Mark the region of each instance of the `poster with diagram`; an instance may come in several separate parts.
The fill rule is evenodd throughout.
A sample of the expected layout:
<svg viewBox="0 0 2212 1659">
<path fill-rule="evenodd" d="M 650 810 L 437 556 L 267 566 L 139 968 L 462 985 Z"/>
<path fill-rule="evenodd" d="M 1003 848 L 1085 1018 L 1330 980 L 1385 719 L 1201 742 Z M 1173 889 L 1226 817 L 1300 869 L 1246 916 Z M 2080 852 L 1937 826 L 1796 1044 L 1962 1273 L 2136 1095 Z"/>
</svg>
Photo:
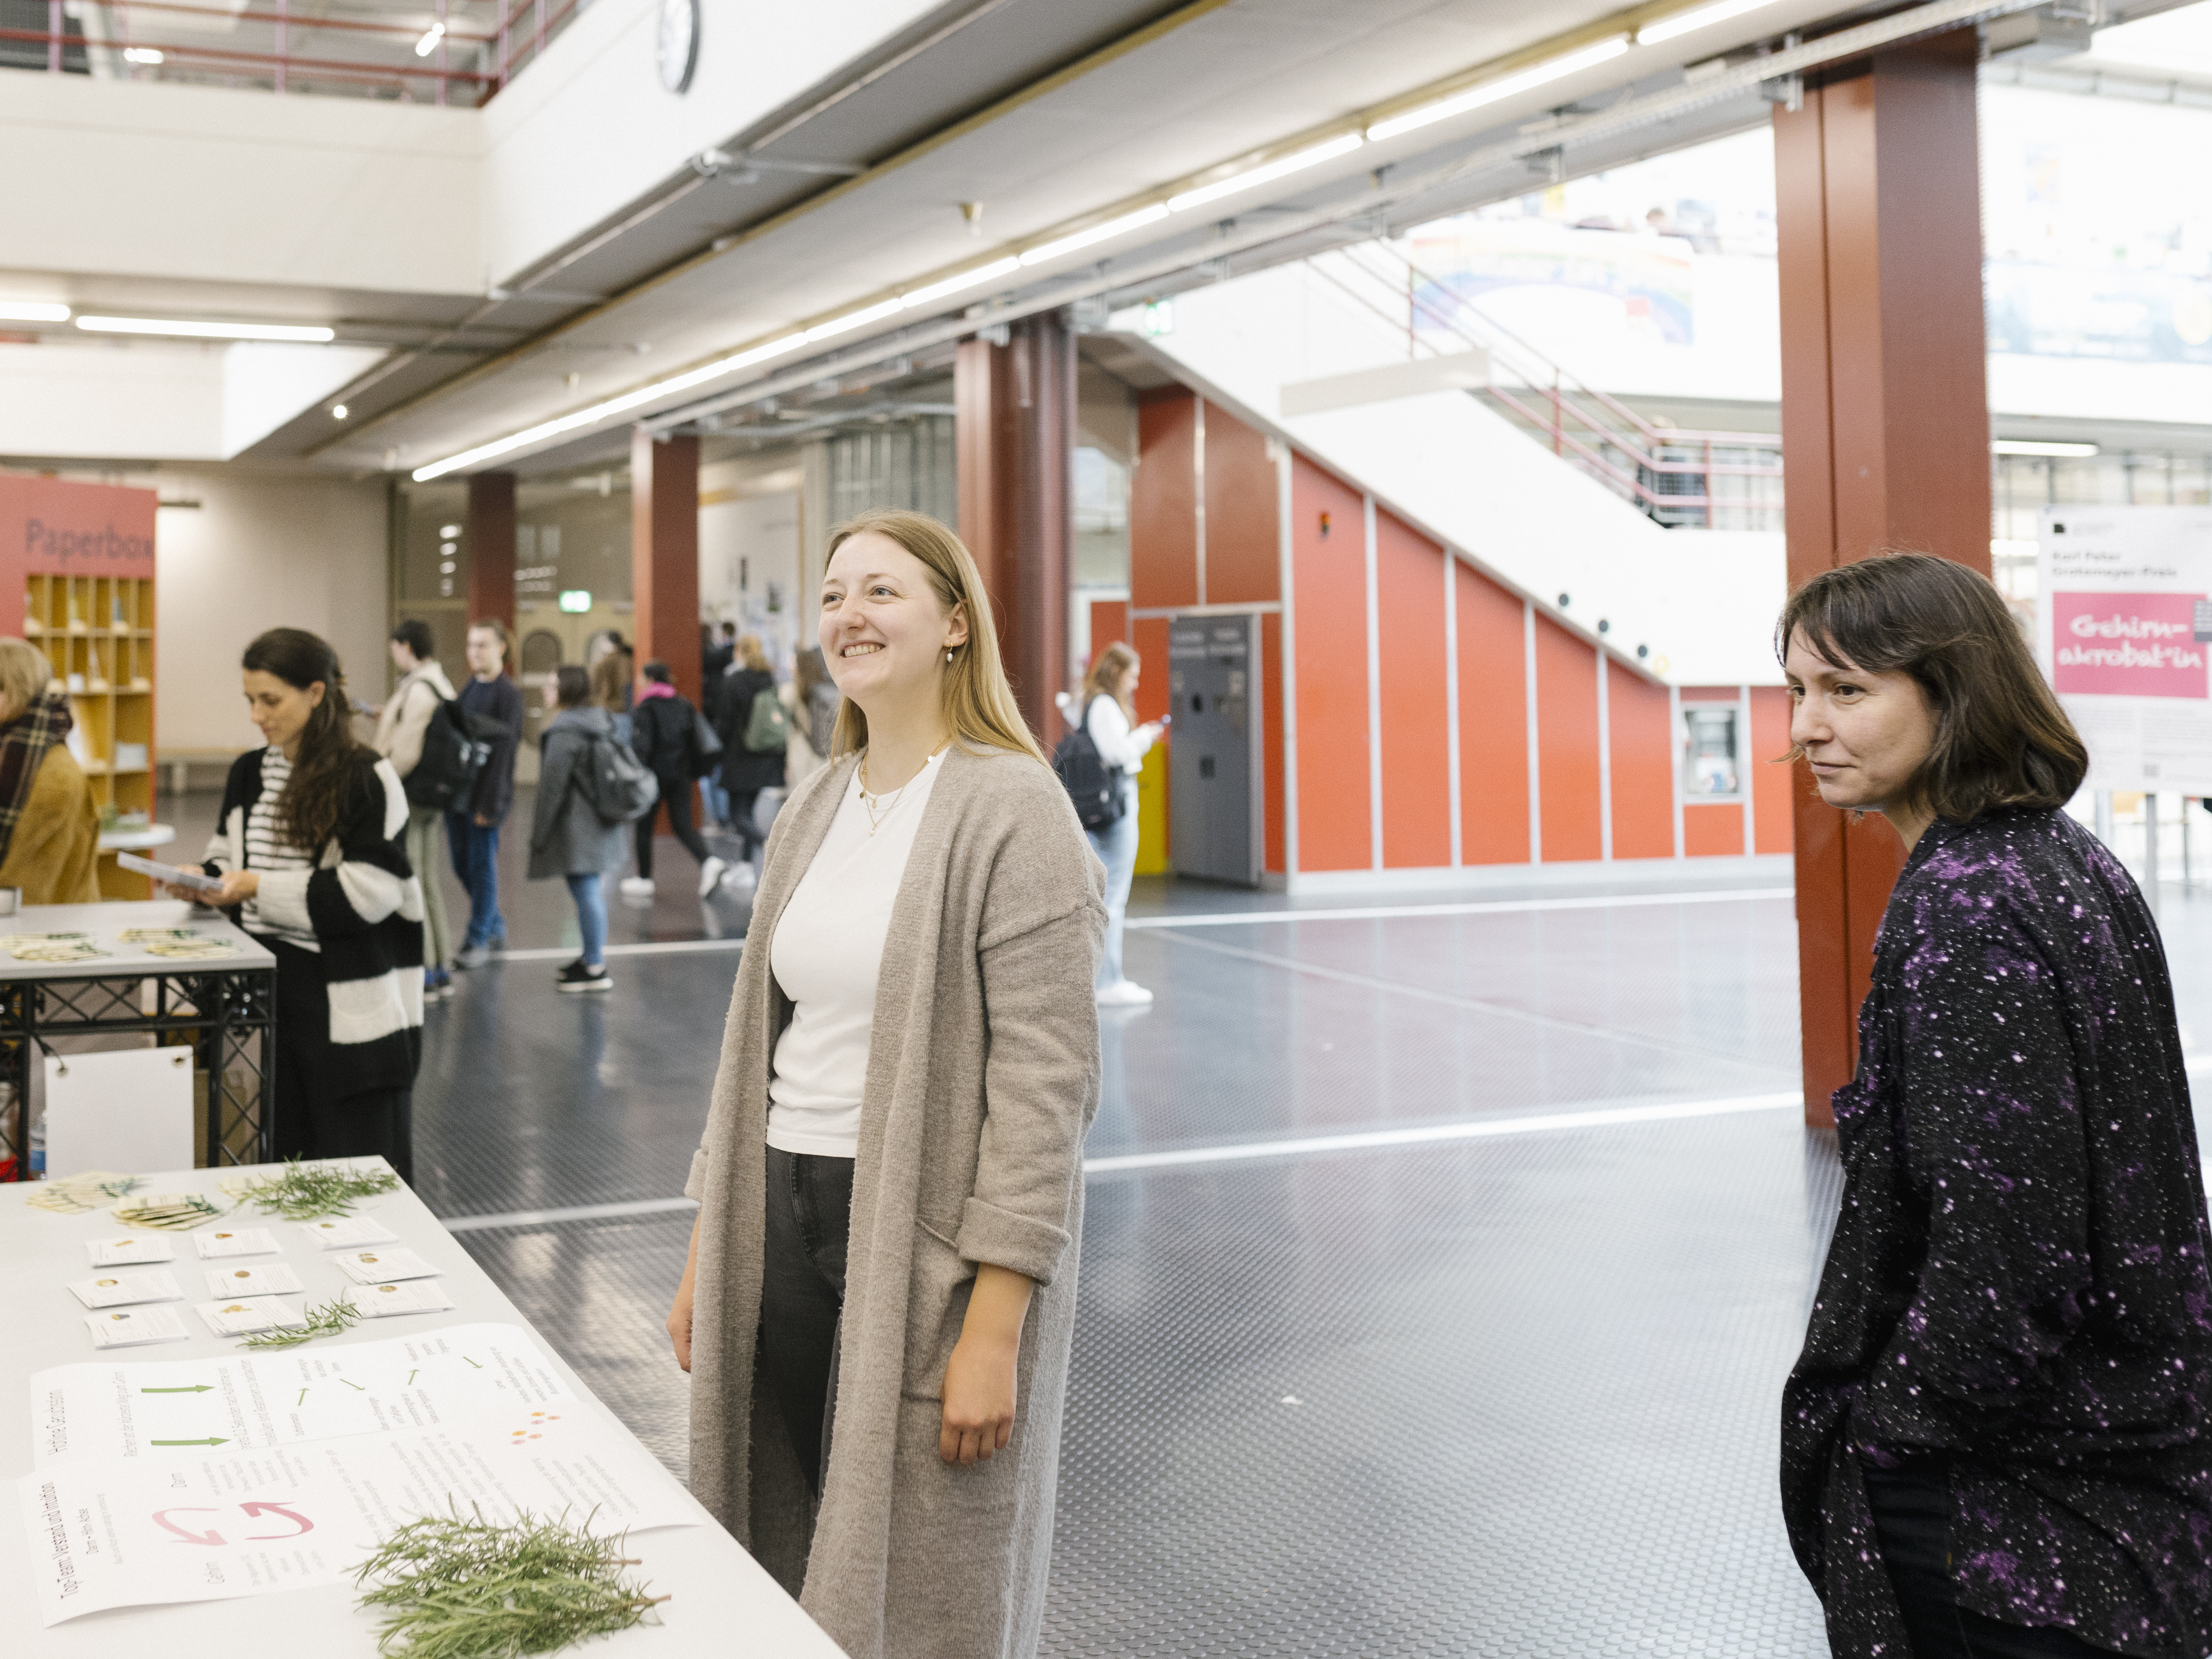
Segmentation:
<svg viewBox="0 0 2212 1659">
<path fill-rule="evenodd" d="M 2212 794 L 2212 507 L 2049 507 L 2042 514 L 2039 540 L 2037 644 L 2039 661 L 2090 753 L 2089 788 Z"/>
</svg>

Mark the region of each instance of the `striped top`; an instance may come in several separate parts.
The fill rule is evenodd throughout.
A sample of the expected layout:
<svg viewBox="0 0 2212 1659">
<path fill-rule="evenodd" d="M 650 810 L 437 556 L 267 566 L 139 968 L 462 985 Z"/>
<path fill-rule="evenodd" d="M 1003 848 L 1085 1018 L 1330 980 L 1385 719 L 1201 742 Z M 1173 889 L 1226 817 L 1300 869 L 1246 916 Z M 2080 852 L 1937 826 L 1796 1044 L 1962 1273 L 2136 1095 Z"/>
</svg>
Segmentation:
<svg viewBox="0 0 2212 1659">
<path fill-rule="evenodd" d="M 316 863 L 314 858 L 298 850 L 285 836 L 278 813 L 278 804 L 292 769 L 280 746 L 270 745 L 263 755 L 260 793 L 248 812 L 246 825 L 246 867 L 263 872 L 309 869 Z M 263 919 L 258 896 L 246 900 L 241 908 L 241 924 L 249 933 L 273 936 L 305 950 L 319 951 L 319 944 L 313 931 L 279 926 Z"/>
</svg>

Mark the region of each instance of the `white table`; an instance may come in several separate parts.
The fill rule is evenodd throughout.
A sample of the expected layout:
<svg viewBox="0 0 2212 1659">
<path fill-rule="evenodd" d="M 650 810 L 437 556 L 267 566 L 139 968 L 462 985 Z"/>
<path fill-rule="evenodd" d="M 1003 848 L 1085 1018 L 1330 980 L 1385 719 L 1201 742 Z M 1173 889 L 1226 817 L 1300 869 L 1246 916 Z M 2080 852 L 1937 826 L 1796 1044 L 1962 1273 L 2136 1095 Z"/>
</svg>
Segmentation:
<svg viewBox="0 0 2212 1659">
<path fill-rule="evenodd" d="M 95 1351 L 66 1282 L 88 1276 L 84 1242 L 117 1229 L 106 1210 L 65 1217 L 29 1207 L 27 1186 L 0 1186 L 0 1326 L 8 1334 L 0 1378 L 0 1604 L 13 1607 L 3 1647 L 15 1659 L 112 1659 L 118 1654 L 160 1655 L 161 1659 L 255 1659 L 263 1655 L 310 1653 L 317 1659 L 374 1659 L 374 1620 L 354 1607 L 356 1592 L 346 1586 L 318 1587 L 222 1601 L 112 1609 L 42 1629 L 15 1482 L 33 1470 L 31 1375 L 48 1366 L 84 1361 L 169 1360 L 238 1352 L 235 1340 L 210 1336 L 191 1307 L 201 1270 L 188 1233 L 171 1234 L 179 1259 L 171 1268 L 189 1295 L 178 1309 L 192 1338 L 134 1351 Z M 672 1595 L 658 1610 L 661 1622 L 595 1640 L 579 1652 L 653 1659 L 837 1659 L 842 1652 L 704 1510 L 685 1493 L 678 1500 L 702 1524 L 635 1534 L 631 1548 L 654 1593 Z M 446 1271 L 440 1282 L 456 1305 L 450 1312 L 364 1322 L 343 1336 L 319 1340 L 319 1346 L 378 1340 L 440 1325 L 499 1321 L 529 1328 L 525 1318 L 410 1189 L 358 1204 L 355 1213 L 378 1218 L 409 1247 Z M 291 1224 L 246 1212 L 284 1238 L 284 1260 L 301 1273 L 309 1303 L 320 1304 L 346 1283 L 336 1267 L 289 1236 Z M 201 1192 L 220 1200 L 220 1170 L 204 1170 L 147 1176 L 142 1192 Z M 539 1344 L 579 1401 L 630 1438 L 542 1336 Z"/>
</svg>

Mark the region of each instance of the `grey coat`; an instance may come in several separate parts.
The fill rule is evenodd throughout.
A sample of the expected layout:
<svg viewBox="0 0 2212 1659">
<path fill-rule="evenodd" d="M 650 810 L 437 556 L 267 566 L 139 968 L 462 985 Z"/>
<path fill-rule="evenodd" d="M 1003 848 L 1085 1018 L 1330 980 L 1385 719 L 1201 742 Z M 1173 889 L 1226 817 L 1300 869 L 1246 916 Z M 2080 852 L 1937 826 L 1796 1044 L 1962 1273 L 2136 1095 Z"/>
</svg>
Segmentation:
<svg viewBox="0 0 2212 1659">
<path fill-rule="evenodd" d="M 690 1480 L 696 1494 L 854 1659 L 1025 1659 L 1036 1650 L 1049 1561 L 1059 1437 L 1072 1331 L 1083 1193 L 1080 1147 L 1099 1101 L 1101 1058 L 1092 984 L 1104 926 L 1103 878 L 1055 775 L 1028 756 L 955 748 L 944 759 L 895 902 L 881 963 L 857 1158 L 830 1460 L 810 1551 L 808 1492 L 771 1392 L 756 1384 L 764 1220 L 764 1135 L 772 1048 L 791 1011 L 771 975 L 768 941 L 832 821 L 856 761 L 849 756 L 805 779 L 775 820 L 732 1001 L 708 1121 L 685 1191 L 702 1203 L 694 1310 Z M 977 1262 L 1019 1271 L 1037 1283 L 1020 1343 L 1017 1421 L 1009 1446 L 988 1464 L 945 1466 L 938 1456 L 943 1374 L 963 1323 Z"/>
<path fill-rule="evenodd" d="M 593 739 L 617 740 L 614 717 L 605 709 L 586 706 L 560 710 L 541 735 L 541 758 L 526 874 L 532 880 L 575 874 L 604 873 L 619 866 L 627 855 L 633 836 L 627 822 L 607 823 L 599 815 L 588 795 L 592 777 L 587 752 Z"/>
</svg>

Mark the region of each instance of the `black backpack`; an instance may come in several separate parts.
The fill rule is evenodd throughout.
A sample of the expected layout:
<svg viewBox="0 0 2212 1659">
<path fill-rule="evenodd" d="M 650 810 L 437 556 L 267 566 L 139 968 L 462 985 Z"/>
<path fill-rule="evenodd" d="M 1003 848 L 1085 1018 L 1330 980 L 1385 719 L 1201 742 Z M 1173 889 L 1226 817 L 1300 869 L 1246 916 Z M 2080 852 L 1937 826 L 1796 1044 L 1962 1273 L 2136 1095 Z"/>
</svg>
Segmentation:
<svg viewBox="0 0 2212 1659">
<path fill-rule="evenodd" d="M 441 698 L 426 726 L 420 758 L 403 781 L 405 794 L 411 806 L 451 811 L 464 809 L 471 799 L 477 781 L 499 742 L 508 735 L 508 729 L 492 718 L 465 714 L 456 699 Z"/>
<path fill-rule="evenodd" d="M 1086 831 L 1099 831 L 1118 822 L 1127 807 L 1120 775 L 1106 764 L 1087 730 L 1087 707 L 1085 719 L 1063 738 L 1054 753 L 1053 768 L 1073 799 L 1079 820 Z"/>
</svg>

